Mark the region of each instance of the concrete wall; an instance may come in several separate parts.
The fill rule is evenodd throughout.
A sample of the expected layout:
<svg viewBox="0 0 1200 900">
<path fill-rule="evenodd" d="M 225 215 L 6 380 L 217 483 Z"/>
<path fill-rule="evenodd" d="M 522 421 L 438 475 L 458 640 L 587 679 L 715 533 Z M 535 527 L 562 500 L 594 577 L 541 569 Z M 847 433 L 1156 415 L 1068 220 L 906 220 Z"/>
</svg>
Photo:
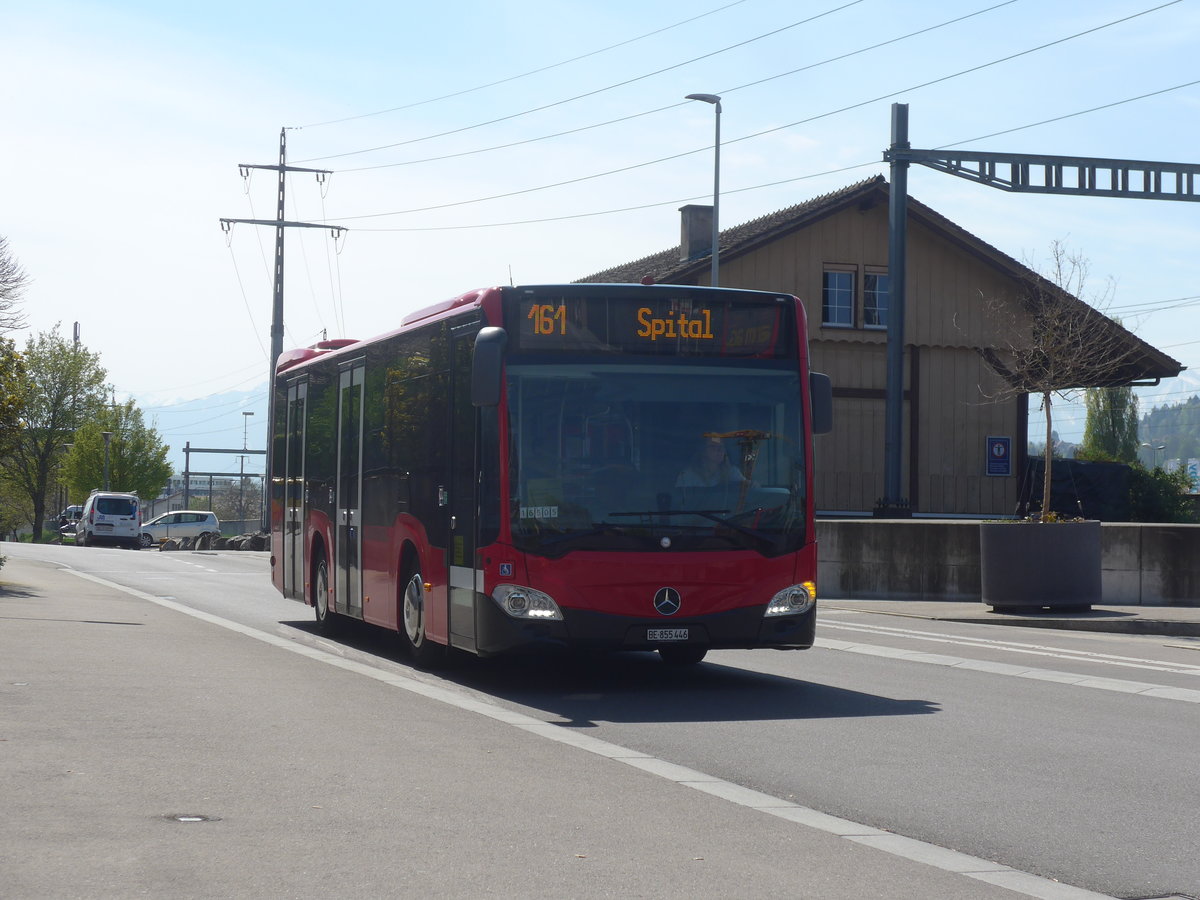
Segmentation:
<svg viewBox="0 0 1200 900">
<path fill-rule="evenodd" d="M 818 596 L 826 598 L 980 600 L 978 521 L 918 519 L 904 520 L 840 519 L 817 521 L 819 549 Z M 1175 525 L 1105 523 L 1102 527 L 1103 597 L 1106 604 L 1200 606 L 1200 525 Z"/>
</svg>

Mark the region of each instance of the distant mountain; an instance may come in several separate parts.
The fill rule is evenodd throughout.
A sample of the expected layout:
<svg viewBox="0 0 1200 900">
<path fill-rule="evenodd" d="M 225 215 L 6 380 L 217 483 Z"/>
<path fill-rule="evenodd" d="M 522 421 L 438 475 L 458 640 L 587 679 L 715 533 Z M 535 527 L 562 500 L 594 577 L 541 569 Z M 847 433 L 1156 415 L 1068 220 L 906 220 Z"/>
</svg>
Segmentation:
<svg viewBox="0 0 1200 900">
<path fill-rule="evenodd" d="M 1172 459 L 1189 459 L 1200 458 L 1200 384 L 1196 392 L 1174 404 L 1155 407 L 1143 413 L 1139 422 L 1139 440 L 1150 447 L 1143 447 L 1146 461 L 1153 465 Z"/>
<path fill-rule="evenodd" d="M 165 444 L 169 445 L 168 462 L 178 474 L 182 474 L 185 466 L 185 446 L 190 443 L 192 448 L 238 451 L 244 447 L 260 451 L 265 448 L 268 423 L 266 384 L 257 389 L 244 391 L 233 391 L 166 405 L 143 405 L 141 400 L 135 397 L 149 425 L 155 428 Z M 242 464 L 237 453 L 190 454 L 190 471 L 238 473 Z M 244 472 L 262 473 L 264 464 L 262 454 L 246 455 Z"/>
</svg>

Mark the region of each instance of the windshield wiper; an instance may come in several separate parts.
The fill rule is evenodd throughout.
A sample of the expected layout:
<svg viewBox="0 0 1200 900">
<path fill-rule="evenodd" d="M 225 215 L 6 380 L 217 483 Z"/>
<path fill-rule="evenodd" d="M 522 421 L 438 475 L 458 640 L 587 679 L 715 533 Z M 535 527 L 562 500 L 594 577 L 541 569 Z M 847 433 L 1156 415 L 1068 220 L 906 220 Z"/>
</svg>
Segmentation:
<svg viewBox="0 0 1200 900">
<path fill-rule="evenodd" d="M 724 509 L 709 510 L 671 509 L 650 511 L 612 512 L 607 515 L 614 517 L 633 516 L 642 517 L 688 515 L 699 516 L 725 526 L 750 537 L 770 543 L 775 542 L 775 537 L 741 525 L 728 516 L 730 510 Z M 744 515 L 758 510 L 747 510 Z"/>
</svg>

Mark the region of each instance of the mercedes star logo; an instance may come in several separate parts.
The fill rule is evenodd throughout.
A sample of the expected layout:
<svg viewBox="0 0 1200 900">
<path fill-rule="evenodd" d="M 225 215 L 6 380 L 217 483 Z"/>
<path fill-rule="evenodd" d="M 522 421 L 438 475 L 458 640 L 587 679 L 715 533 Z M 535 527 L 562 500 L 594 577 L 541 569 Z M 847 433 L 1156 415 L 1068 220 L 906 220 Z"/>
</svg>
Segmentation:
<svg viewBox="0 0 1200 900">
<path fill-rule="evenodd" d="M 669 616 L 674 614 L 679 611 L 681 604 L 681 600 L 679 592 L 672 588 L 665 587 L 658 590 L 654 597 L 654 607 L 662 616 Z"/>
</svg>

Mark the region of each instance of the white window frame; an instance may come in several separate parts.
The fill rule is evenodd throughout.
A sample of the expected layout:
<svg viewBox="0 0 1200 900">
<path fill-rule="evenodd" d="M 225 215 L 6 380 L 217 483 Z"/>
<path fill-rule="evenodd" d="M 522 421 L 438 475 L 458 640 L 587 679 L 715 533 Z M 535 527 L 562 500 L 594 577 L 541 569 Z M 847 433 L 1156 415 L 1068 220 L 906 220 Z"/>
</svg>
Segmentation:
<svg viewBox="0 0 1200 900">
<path fill-rule="evenodd" d="M 864 273 L 862 295 L 863 299 L 862 328 L 870 330 L 887 330 L 887 316 L 890 310 L 890 276 L 886 269 L 869 269 Z M 886 291 L 872 290 L 870 286 L 870 279 L 881 277 L 887 279 L 888 287 Z M 884 300 L 881 308 L 878 303 L 872 304 L 871 298 L 877 299 L 882 296 Z M 870 322 L 872 318 L 881 318 L 882 321 Z"/>
<path fill-rule="evenodd" d="M 821 324 L 823 328 L 852 329 L 856 327 L 857 295 L 857 267 L 828 265 L 823 269 L 821 294 L 822 302 Z M 844 303 L 833 306 L 828 302 L 831 290 L 829 283 L 831 276 L 844 276 L 849 279 L 849 321 L 829 321 L 828 314 L 831 309 L 836 312 L 846 310 Z M 845 293 L 844 289 L 839 286 L 832 289 L 839 295 Z"/>
</svg>

